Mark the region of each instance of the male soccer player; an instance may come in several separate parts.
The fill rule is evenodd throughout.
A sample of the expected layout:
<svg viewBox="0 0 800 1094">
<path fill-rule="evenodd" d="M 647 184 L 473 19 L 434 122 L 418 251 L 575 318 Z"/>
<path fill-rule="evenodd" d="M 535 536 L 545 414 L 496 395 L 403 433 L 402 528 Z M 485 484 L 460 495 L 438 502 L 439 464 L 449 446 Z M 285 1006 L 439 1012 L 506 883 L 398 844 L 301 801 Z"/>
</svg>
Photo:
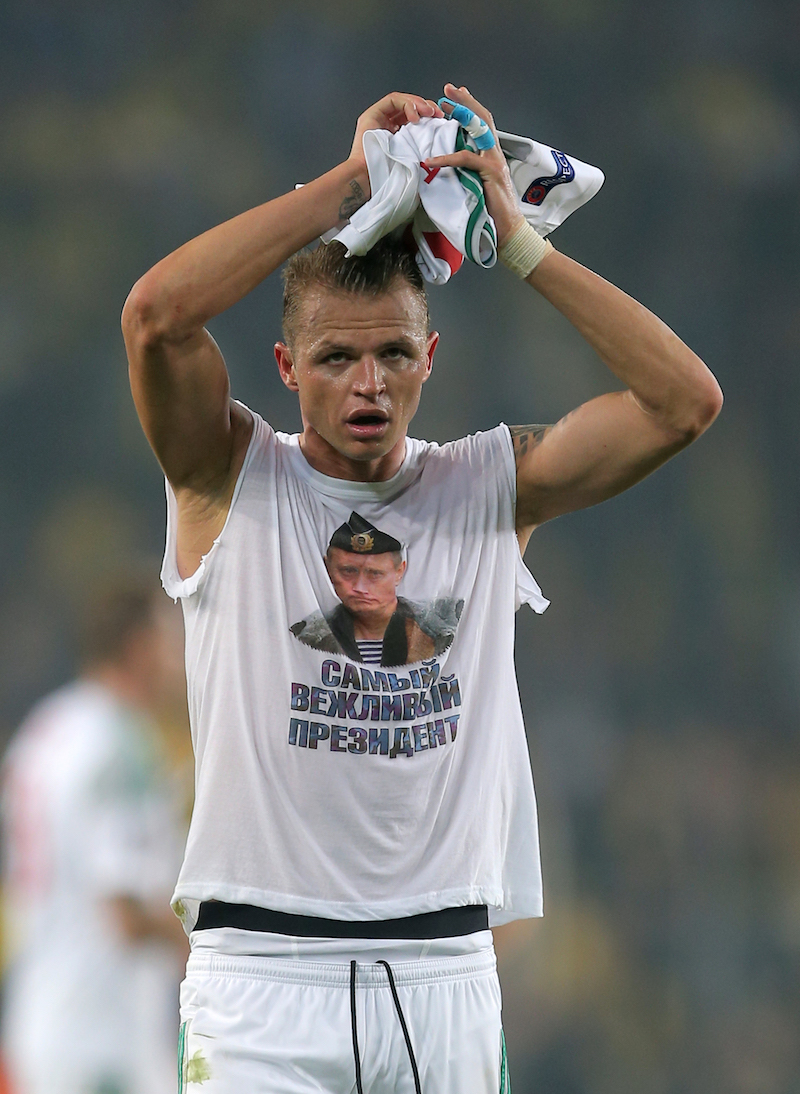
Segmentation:
<svg viewBox="0 0 800 1094">
<path fill-rule="evenodd" d="M 85 628 L 84 669 L 79 679 L 46 697 L 32 710 L 10 745 L 3 769 L 4 900 L 11 961 L 4 986 L 2 1042 L 14 1094 L 167 1094 L 174 1089 L 174 1067 L 170 1044 L 171 1015 L 184 953 L 183 936 L 167 906 L 179 861 L 184 826 L 161 752 L 164 742 L 152 715 L 179 678 L 182 629 L 150 583 L 124 579 L 97 599 Z"/>
<path fill-rule="evenodd" d="M 345 259 L 340 245 L 297 254 L 370 196 L 361 137 L 370 128 L 396 129 L 442 112 L 432 102 L 411 94 L 390 94 L 360 116 L 349 158 L 316 180 L 210 230 L 159 262 L 133 289 L 122 314 L 134 396 L 145 431 L 168 479 L 168 538 L 163 575 L 166 591 L 182 600 L 187 630 L 187 665 L 197 765 L 197 800 L 174 904 L 191 933 L 192 950 L 182 996 L 182 1083 L 205 1094 L 411 1094 L 493 1094 L 507 1085 L 490 925 L 541 913 L 541 885 L 533 788 L 513 665 L 514 612 L 523 601 L 540 610 L 547 604 L 519 556 L 535 526 L 557 515 L 601 501 L 635 483 L 701 434 L 720 410 L 720 390 L 707 368 L 661 321 L 612 285 L 545 245 L 522 220 L 503 156 L 498 149 L 431 159 L 428 168 L 462 165 L 480 172 L 504 262 L 567 317 L 626 388 L 587 402 L 553 427 L 497 428 L 441 446 L 406 436 L 436 349 L 418 267 L 401 245 L 384 239 L 363 258 Z M 339 601 L 324 559 L 331 536 L 355 514 L 403 546 L 408 565 L 397 587 L 408 600 L 464 602 L 451 643 L 440 652 L 399 666 L 358 663 L 351 653 L 314 649 L 292 633 L 295 621 L 334 612 Z M 239 300 L 285 261 L 284 340 L 274 347 L 281 378 L 299 397 L 302 433 L 275 433 L 258 415 L 230 399 L 225 361 L 203 324 Z M 494 125 L 490 113 L 463 87 L 444 91 Z"/>
</svg>

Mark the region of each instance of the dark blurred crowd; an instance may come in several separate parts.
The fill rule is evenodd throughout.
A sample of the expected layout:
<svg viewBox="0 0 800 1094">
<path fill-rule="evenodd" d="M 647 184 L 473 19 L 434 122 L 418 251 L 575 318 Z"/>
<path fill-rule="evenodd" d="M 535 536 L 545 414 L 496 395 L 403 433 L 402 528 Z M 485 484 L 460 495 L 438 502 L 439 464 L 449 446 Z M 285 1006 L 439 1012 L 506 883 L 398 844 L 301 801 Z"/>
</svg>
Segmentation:
<svg viewBox="0 0 800 1094">
<path fill-rule="evenodd" d="M 357 113 L 393 87 L 436 96 L 447 79 L 470 85 L 504 129 L 533 136 L 602 167 L 608 180 L 597 198 L 554 235 L 553 243 L 644 301 L 705 358 L 724 386 L 726 406 L 713 430 L 654 479 L 599 509 L 563 519 L 535 533 L 527 560 L 553 605 L 541 619 L 519 614 L 518 662 L 543 822 L 546 918 L 498 932 L 514 1094 L 790 1094 L 800 1089 L 800 598 L 797 407 L 800 402 L 800 189 L 800 8 L 777 0 L 709 0 L 661 5 L 633 0 L 469 0 L 456 4 L 225 0 L 93 4 L 7 0 L 0 11 L 0 559 L 0 734 L 5 741 L 36 699 L 75 672 L 75 618 L 98 577 L 144 557 L 155 574 L 164 528 L 163 485 L 130 406 L 118 316 L 130 285 L 154 261 L 202 229 L 314 176 L 347 155 Z M 444 440 L 498 423 L 548 422 L 611 385 L 601 365 L 560 317 L 502 271 L 467 270 L 429 296 L 442 343 L 415 427 L 418 435 Z M 283 430 L 299 426 L 293 398 L 280 384 L 270 353 L 279 329 L 280 286 L 274 280 L 212 325 L 232 372 L 233 392 Z"/>
</svg>

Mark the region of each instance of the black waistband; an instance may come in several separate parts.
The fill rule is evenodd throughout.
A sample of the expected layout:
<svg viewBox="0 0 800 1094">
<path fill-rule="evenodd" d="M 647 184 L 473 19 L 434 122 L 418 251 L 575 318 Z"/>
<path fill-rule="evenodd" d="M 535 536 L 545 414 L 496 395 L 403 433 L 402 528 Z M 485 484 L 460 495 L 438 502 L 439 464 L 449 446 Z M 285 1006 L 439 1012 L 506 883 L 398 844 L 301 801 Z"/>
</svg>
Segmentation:
<svg viewBox="0 0 800 1094">
<path fill-rule="evenodd" d="M 211 901 L 201 903 L 195 930 L 225 927 L 303 937 L 319 937 L 377 939 L 424 939 L 460 936 L 488 929 L 488 910 L 486 905 L 471 905 L 448 908 L 412 916 L 385 920 L 360 921 L 338 920 L 291 914 L 249 905 Z"/>
</svg>

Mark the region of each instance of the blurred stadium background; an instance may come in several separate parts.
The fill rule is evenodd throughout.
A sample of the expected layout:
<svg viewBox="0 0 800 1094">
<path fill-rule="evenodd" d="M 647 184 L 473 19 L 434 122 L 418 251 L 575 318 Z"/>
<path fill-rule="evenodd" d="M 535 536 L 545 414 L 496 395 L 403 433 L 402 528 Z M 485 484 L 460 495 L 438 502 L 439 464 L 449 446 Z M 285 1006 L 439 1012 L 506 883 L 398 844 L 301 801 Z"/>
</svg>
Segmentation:
<svg viewBox="0 0 800 1094">
<path fill-rule="evenodd" d="M 798 560 L 800 149 L 800 8 L 773 0 L 501 0 L 452 4 L 254 0 L 139 0 L 138 4 L 7 0 L 0 12 L 0 711 L 3 742 L 33 701 L 73 673 L 75 620 L 97 576 L 161 551 L 164 488 L 130 405 L 118 316 L 130 284 L 155 261 L 193 234 L 323 171 L 346 155 L 358 113 L 394 87 L 437 97 L 446 78 L 469 85 L 505 129 L 533 135 L 604 168 L 608 182 L 597 198 L 556 233 L 555 244 L 648 304 L 709 362 L 726 391 L 726 409 L 713 431 L 654 478 L 602 508 L 562 519 L 535 534 L 527 559 L 553 604 L 542 619 L 519 615 L 518 662 L 542 817 L 548 917 L 505 929 L 499 937 L 514 1094 L 789 1094 L 800 1090 L 800 567 Z M 548 422 L 610 385 L 602 367 L 562 319 L 506 273 L 466 269 L 430 299 L 443 339 L 415 432 L 441 440 L 506 422 Z M 294 400 L 280 385 L 270 349 L 280 327 L 278 278 L 211 326 L 228 360 L 235 394 L 287 431 L 299 426 Z"/>
</svg>

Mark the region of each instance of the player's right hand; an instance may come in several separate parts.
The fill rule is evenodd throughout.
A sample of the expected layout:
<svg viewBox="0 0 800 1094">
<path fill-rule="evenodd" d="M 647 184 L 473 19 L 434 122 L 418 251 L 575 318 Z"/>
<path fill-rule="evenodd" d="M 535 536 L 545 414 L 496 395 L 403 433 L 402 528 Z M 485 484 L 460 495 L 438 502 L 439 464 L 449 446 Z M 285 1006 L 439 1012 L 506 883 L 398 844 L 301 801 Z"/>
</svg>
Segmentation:
<svg viewBox="0 0 800 1094">
<path fill-rule="evenodd" d="M 366 196 L 370 197 L 366 162 L 363 150 L 363 134 L 372 129 L 385 129 L 394 134 L 405 124 L 414 124 L 423 117 L 445 117 L 444 113 L 435 101 L 411 94 L 394 92 L 385 96 L 363 113 L 358 120 L 354 139 L 349 159 L 361 178 L 367 180 Z"/>
<path fill-rule="evenodd" d="M 464 86 L 460 87 L 447 82 L 444 86 L 445 96 L 455 102 L 466 106 L 481 118 L 491 129 L 495 138 L 494 147 L 478 152 L 466 150 L 442 156 L 428 157 L 423 166 L 427 168 L 457 167 L 471 169 L 480 175 L 483 182 L 487 207 L 496 225 L 498 248 L 519 227 L 523 219 L 506 160 L 500 147 L 493 116 Z"/>
</svg>

